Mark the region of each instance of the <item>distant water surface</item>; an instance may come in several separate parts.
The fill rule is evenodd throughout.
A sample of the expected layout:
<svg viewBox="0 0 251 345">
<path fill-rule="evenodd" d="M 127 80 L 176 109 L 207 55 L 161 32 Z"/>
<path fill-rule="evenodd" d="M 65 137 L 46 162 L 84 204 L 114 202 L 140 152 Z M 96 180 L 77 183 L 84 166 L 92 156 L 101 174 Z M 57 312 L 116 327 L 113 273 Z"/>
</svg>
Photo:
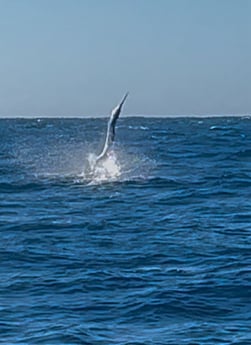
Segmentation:
<svg viewBox="0 0 251 345">
<path fill-rule="evenodd" d="M 0 228 L 1 232 L 0 251 L 0 344 L 16 344 L 119 344 L 123 345 L 172 344 L 251 344 L 251 119 L 247 117 L 201 118 L 122 118 L 118 120 L 116 141 L 110 158 L 92 176 L 89 172 L 90 160 L 100 152 L 105 137 L 106 119 L 0 119 Z"/>
</svg>

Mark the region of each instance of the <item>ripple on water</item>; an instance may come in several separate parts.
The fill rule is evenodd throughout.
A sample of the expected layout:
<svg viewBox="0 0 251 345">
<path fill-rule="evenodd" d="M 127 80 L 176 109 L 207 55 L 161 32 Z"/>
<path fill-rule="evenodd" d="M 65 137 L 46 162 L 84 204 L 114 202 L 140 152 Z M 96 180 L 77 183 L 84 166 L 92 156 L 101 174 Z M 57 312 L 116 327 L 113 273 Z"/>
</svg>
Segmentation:
<svg viewBox="0 0 251 345">
<path fill-rule="evenodd" d="M 101 119 L 75 119 L 1 120 L 0 179 L 1 208 L 0 213 L 1 244 L 0 293 L 1 332 L 0 343 L 9 344 L 250 344 L 250 251 L 251 247 L 250 226 L 250 158 L 251 121 L 247 118 L 169 119 L 121 118 L 117 130 L 117 139 L 111 155 L 90 175 L 90 152 L 94 157 L 99 151 L 107 123 Z"/>
</svg>

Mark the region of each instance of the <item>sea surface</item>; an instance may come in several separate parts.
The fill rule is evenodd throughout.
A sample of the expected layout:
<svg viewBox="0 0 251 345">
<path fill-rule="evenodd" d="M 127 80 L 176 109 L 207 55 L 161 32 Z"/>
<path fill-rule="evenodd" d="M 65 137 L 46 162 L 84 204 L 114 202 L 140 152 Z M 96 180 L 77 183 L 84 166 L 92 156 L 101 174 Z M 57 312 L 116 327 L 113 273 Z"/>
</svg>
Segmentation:
<svg viewBox="0 0 251 345">
<path fill-rule="evenodd" d="M 102 147 L 105 136 L 107 119 L 0 119 L 0 344 L 59 344 L 142 345 L 251 344 L 251 117 L 183 118 L 121 117 L 117 124 L 116 141 L 107 159 L 95 168 L 93 164 Z"/>
</svg>

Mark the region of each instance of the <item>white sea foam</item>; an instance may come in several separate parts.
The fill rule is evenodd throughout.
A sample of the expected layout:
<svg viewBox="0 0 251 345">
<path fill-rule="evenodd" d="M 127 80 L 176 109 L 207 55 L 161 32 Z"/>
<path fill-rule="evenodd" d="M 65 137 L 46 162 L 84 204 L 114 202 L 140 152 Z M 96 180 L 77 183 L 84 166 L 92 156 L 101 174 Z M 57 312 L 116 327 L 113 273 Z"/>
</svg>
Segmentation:
<svg viewBox="0 0 251 345">
<path fill-rule="evenodd" d="M 101 161 L 97 164 L 96 163 L 96 157 L 97 156 L 92 153 L 91 152 L 88 156 L 88 164 L 87 169 L 86 167 L 81 175 L 82 179 L 89 181 L 89 183 L 93 184 L 105 182 L 110 182 L 115 181 L 119 179 L 121 175 L 121 166 L 117 157 L 114 151 L 110 151 L 106 158 Z"/>
<path fill-rule="evenodd" d="M 78 179 L 78 182 L 87 183 L 92 185 L 94 184 L 98 184 L 114 182 L 119 182 L 137 179 L 144 179 L 149 177 L 149 171 L 154 167 L 154 162 L 148 158 L 141 155 L 139 156 L 135 154 L 133 155 L 129 155 L 125 152 L 120 150 L 116 151 L 111 150 L 105 159 L 96 164 L 96 154 L 90 153 L 87 157 L 83 170 Z"/>
</svg>

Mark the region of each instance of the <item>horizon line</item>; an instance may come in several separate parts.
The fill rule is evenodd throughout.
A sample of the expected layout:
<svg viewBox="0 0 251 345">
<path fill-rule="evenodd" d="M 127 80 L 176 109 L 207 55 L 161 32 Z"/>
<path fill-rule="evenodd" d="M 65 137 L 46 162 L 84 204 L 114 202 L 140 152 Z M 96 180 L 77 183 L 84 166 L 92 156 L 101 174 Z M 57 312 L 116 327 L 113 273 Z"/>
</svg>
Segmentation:
<svg viewBox="0 0 251 345">
<path fill-rule="evenodd" d="M 224 117 L 246 117 L 246 116 L 250 117 L 251 113 L 244 113 L 242 114 L 186 114 L 188 115 L 182 114 L 177 114 L 159 115 L 137 114 L 126 114 L 121 116 L 121 118 L 133 118 L 131 117 L 140 118 L 201 118 Z M 65 119 L 104 119 L 110 116 L 109 114 L 107 115 L 76 115 L 72 116 L 62 115 L 54 115 L 50 116 L 46 115 L 26 115 L 28 116 L 20 115 L 13 115 L 1 116 L 0 114 L 0 119 L 56 119 L 60 118 Z"/>
</svg>

